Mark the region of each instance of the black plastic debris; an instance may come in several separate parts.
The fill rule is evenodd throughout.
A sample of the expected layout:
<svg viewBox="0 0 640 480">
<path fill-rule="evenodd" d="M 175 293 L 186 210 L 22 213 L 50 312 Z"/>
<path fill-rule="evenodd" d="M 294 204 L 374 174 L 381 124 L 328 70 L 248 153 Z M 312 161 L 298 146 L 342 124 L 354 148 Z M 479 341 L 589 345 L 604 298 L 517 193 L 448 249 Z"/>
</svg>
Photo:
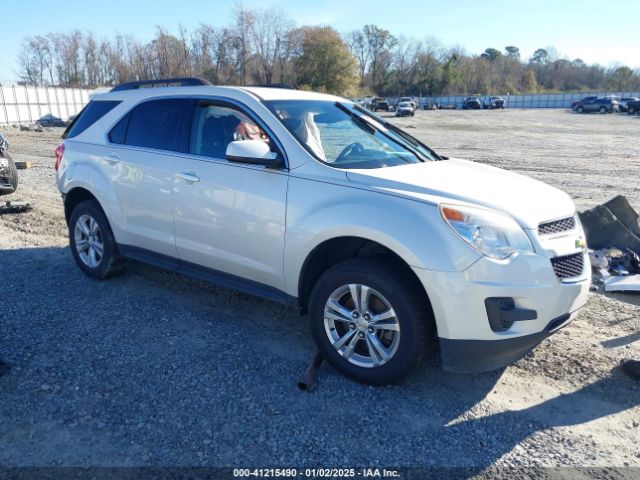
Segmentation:
<svg viewBox="0 0 640 480">
<path fill-rule="evenodd" d="M 639 215 L 630 205 L 625 196 L 617 196 L 604 204 L 579 214 L 582 223 L 584 228 L 590 252 L 590 260 L 594 273 L 592 279 L 593 287 L 597 288 L 601 286 L 607 291 L 640 291 L 640 232 Z"/>
<path fill-rule="evenodd" d="M 615 247 L 623 251 L 631 250 L 640 255 L 640 225 L 638 221 L 639 215 L 630 205 L 625 196 L 617 196 L 607 202 L 592 209 L 580 213 L 579 216 L 585 231 L 588 246 L 593 249 L 603 249 Z"/>
<path fill-rule="evenodd" d="M 0 215 L 4 214 L 8 214 L 23 213 L 31 210 L 32 208 L 31 204 L 24 202 L 17 202 L 7 201 L 3 204 L 0 204 Z"/>
</svg>

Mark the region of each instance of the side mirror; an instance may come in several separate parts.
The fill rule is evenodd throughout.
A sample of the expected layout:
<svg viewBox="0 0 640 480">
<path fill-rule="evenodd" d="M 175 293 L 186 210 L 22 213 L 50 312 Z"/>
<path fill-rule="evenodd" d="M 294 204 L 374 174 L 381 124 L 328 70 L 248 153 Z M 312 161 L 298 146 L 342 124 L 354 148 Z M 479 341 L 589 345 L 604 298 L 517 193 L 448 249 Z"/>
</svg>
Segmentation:
<svg viewBox="0 0 640 480">
<path fill-rule="evenodd" d="M 243 163 L 255 165 L 261 165 L 273 168 L 278 168 L 283 166 L 283 158 L 279 153 L 271 151 L 268 143 L 262 140 L 237 140 L 229 143 L 226 150 L 226 159 L 232 162 Z"/>
</svg>

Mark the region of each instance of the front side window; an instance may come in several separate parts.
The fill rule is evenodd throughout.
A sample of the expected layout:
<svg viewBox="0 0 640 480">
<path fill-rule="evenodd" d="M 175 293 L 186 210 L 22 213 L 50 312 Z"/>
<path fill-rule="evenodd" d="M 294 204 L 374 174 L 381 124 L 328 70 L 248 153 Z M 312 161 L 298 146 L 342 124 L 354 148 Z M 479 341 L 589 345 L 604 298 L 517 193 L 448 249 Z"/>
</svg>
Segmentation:
<svg viewBox="0 0 640 480">
<path fill-rule="evenodd" d="M 281 100 L 264 102 L 284 125 L 304 147 L 318 159 L 334 167 L 343 168 L 378 168 L 419 162 L 435 159 L 426 151 L 420 150 L 411 145 L 401 136 L 377 121 L 373 115 L 363 114 L 347 105 L 328 101 L 306 100 Z"/>
<path fill-rule="evenodd" d="M 227 147 L 230 142 L 238 140 L 260 140 L 268 143 L 269 139 L 264 131 L 244 113 L 232 107 L 208 104 L 196 105 L 191 132 L 189 153 L 225 160 Z"/>
</svg>

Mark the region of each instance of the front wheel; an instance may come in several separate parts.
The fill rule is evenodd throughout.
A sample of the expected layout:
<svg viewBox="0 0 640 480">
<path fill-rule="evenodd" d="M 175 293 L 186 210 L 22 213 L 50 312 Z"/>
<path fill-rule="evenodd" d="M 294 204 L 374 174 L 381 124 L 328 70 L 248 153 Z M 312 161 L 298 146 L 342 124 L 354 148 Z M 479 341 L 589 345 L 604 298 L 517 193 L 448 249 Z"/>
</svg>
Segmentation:
<svg viewBox="0 0 640 480">
<path fill-rule="evenodd" d="M 582 106 L 578 106 L 580 107 L 577 107 L 576 112 L 578 113 L 582 113 L 584 112 L 584 108 Z"/>
<path fill-rule="evenodd" d="M 416 280 L 390 263 L 378 258 L 355 258 L 343 262 L 327 270 L 314 286 L 309 303 L 309 312 L 313 337 L 324 358 L 339 372 L 359 382 L 371 385 L 384 385 L 396 383 L 408 375 L 418 363 L 435 335 L 434 322 L 427 300 L 416 284 Z"/>
<path fill-rule="evenodd" d="M 599 111 L 602 115 L 603 114 L 607 113 L 607 109 L 604 107 L 600 107 Z"/>
<path fill-rule="evenodd" d="M 634 107 L 628 107 L 627 109 L 627 113 L 630 115 L 632 115 L 636 113 L 636 111 Z"/>
<path fill-rule="evenodd" d="M 93 200 L 88 200 L 80 203 L 73 209 L 69 223 L 69 234 L 71 251 L 78 266 L 84 273 L 93 278 L 100 279 L 105 279 L 121 273 L 124 267 L 124 259 L 120 256 L 115 239 L 105 215 L 97 201 Z"/>
</svg>

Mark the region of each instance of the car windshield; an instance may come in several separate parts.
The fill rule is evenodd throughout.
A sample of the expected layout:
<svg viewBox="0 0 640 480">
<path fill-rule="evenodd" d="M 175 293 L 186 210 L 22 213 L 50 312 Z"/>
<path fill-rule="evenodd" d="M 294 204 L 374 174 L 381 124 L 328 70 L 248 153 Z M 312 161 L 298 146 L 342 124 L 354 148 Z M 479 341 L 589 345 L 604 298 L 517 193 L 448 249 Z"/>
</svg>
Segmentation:
<svg viewBox="0 0 640 480">
<path fill-rule="evenodd" d="M 382 168 L 439 159 L 435 153 L 409 135 L 394 127 L 380 117 L 368 113 L 362 108 L 352 104 L 318 100 L 279 100 L 277 101 L 265 101 L 266 105 L 296 138 L 304 148 L 320 161 L 338 168 Z"/>
<path fill-rule="evenodd" d="M 402 102 L 397 105 L 401 108 L 404 108 L 411 107 L 411 104 L 408 102 Z"/>
</svg>

